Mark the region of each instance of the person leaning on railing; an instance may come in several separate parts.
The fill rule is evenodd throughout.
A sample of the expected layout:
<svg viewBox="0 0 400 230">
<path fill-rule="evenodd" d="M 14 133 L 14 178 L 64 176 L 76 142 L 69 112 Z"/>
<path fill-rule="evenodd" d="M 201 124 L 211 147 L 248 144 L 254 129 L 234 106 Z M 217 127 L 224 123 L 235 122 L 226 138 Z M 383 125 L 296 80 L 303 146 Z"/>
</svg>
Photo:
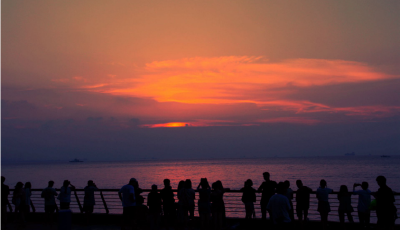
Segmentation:
<svg viewBox="0 0 400 230">
<path fill-rule="evenodd" d="M 56 206 L 55 196 L 57 196 L 58 195 L 56 191 L 53 187 L 54 183 L 54 181 L 49 181 L 48 183 L 48 187 L 44 188 L 41 194 L 41 197 L 44 198 L 45 204 L 45 210 L 46 222 L 51 222 L 53 213 L 57 210 L 57 204 Z"/>
<path fill-rule="evenodd" d="M 353 193 L 354 195 L 358 195 L 358 204 L 357 206 L 359 221 L 362 226 L 362 227 L 369 228 L 370 222 L 370 211 L 369 207 L 371 202 L 371 192 L 368 188 L 369 186 L 368 182 L 365 182 L 365 181 L 360 184 L 354 183 L 353 188 Z M 355 188 L 358 186 L 361 186 L 362 190 L 357 190 L 356 192 Z"/>
<path fill-rule="evenodd" d="M 317 189 L 316 194 L 318 201 L 318 213 L 319 211 L 321 217 L 322 229 L 325 230 L 327 227 L 328 215 L 331 210 L 329 202 L 329 197 L 328 197 L 330 193 L 333 193 L 333 190 L 329 188 L 327 188 L 327 183 L 323 178 L 320 182 L 320 187 Z"/>
</svg>

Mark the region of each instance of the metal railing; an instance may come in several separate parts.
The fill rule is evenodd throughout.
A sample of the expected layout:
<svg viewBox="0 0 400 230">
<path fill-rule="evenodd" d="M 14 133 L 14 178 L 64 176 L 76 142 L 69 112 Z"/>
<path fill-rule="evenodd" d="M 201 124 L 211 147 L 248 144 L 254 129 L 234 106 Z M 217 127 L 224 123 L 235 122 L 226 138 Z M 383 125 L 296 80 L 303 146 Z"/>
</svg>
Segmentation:
<svg viewBox="0 0 400 230">
<path fill-rule="evenodd" d="M 94 213 L 115 214 L 122 214 L 122 206 L 118 194 L 119 189 L 98 189 L 100 190 L 95 192 L 95 198 L 96 204 L 94 207 Z M 244 204 L 241 201 L 242 193 L 238 190 L 229 190 L 224 195 L 224 199 L 227 217 L 238 218 L 244 218 L 245 214 Z M 72 191 L 70 209 L 74 212 L 83 212 L 84 189 L 76 189 Z M 35 212 L 44 212 L 44 200 L 41 196 L 42 189 L 31 189 L 32 193 L 31 200 L 31 209 Z M 329 200 L 331 208 L 331 212 L 329 214 L 329 221 L 339 221 L 338 214 L 338 210 L 339 202 L 337 198 L 337 191 L 329 195 Z M 310 199 L 309 220 L 318 220 L 321 219 L 317 210 L 318 205 L 318 201 L 314 192 L 312 192 Z M 257 200 L 255 206 L 256 218 L 261 218 L 261 209 L 259 204 L 261 197 L 261 193 L 256 193 Z M 356 206 L 357 208 L 358 196 L 353 194 L 352 199 L 352 205 L 354 209 L 353 216 L 355 221 L 358 221 L 357 211 Z M 394 193 L 396 200 L 395 205 L 400 212 L 400 193 Z M 140 194 L 145 198 L 144 204 L 146 204 L 147 195 L 151 190 L 147 189 L 143 189 L 143 193 Z M 376 212 L 371 210 L 371 223 L 376 223 Z M 296 204 L 295 199 L 296 193 L 294 190 L 293 208 L 296 213 Z M 13 210 L 12 206 L 10 201 L 9 210 Z M 177 202 L 176 194 L 176 190 L 173 190 L 175 195 L 176 200 Z M 196 193 L 196 201 L 198 198 L 198 193 Z M 196 207 L 195 215 L 198 215 Z M 295 220 L 297 218 L 295 212 Z M 13 189 L 10 190 L 12 194 Z"/>
</svg>

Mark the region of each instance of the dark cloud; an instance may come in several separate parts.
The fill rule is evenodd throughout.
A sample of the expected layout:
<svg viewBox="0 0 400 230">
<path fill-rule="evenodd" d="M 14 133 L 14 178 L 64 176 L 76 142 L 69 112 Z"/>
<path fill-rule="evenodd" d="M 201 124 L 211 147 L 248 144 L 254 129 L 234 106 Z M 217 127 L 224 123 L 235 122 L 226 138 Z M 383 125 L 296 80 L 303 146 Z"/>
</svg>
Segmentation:
<svg viewBox="0 0 400 230">
<path fill-rule="evenodd" d="M 400 79 L 393 79 L 389 80 L 385 80 L 370 82 L 348 83 L 321 86 L 303 87 L 295 87 L 293 86 L 289 88 L 292 92 L 287 95 L 286 99 L 299 100 L 307 100 L 336 107 L 368 106 L 373 105 L 396 106 L 400 106 Z M 287 90 L 287 88 L 281 90 Z"/>
<path fill-rule="evenodd" d="M 33 112 L 37 110 L 37 107 L 25 100 L 15 101 L 11 101 L 2 99 L 1 102 L 1 108 L 2 118 L 13 118 L 20 117 L 24 115 L 28 115 L 33 113 Z"/>
</svg>

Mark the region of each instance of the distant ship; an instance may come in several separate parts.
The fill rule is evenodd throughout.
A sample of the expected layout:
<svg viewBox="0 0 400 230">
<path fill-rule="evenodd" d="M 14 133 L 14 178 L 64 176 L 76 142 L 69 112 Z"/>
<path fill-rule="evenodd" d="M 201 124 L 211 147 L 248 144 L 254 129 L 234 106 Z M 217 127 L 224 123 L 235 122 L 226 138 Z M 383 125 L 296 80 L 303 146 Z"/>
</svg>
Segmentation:
<svg viewBox="0 0 400 230">
<path fill-rule="evenodd" d="M 75 162 L 73 163 L 78 162 L 83 162 L 83 161 L 76 158 L 74 160 L 68 161 L 71 162 Z"/>
<path fill-rule="evenodd" d="M 382 158 L 387 158 L 391 156 L 385 155 L 381 155 Z"/>
<path fill-rule="evenodd" d="M 345 156 L 355 156 L 355 152 L 351 152 L 353 153 L 345 153 Z"/>
</svg>

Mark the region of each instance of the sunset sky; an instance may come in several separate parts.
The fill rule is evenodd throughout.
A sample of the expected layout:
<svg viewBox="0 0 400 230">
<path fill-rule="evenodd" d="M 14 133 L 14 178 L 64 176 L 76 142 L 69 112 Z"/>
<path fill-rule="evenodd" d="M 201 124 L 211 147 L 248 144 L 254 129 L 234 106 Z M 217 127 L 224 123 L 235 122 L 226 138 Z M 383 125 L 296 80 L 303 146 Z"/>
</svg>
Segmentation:
<svg viewBox="0 0 400 230">
<path fill-rule="evenodd" d="M 18 161 L 69 160 L 76 157 L 92 160 L 131 160 L 147 158 L 169 159 L 344 155 L 347 151 L 359 154 L 400 154 L 400 1 L 349 0 L 289 0 L 285 1 L 265 0 L 170 0 L 115 0 L 85 0 L 51 1 L 2 0 L 1 5 L 1 117 L 1 153 L 3 161 Z"/>
</svg>

